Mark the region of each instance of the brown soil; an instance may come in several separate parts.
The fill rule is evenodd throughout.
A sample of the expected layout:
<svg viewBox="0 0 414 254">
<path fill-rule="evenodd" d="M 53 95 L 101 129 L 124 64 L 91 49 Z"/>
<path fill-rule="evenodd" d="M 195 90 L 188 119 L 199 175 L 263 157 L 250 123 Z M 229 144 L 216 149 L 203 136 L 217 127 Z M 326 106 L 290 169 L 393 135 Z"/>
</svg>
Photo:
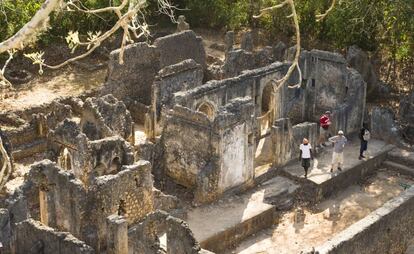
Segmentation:
<svg viewBox="0 0 414 254">
<path fill-rule="evenodd" d="M 337 196 L 331 198 L 317 205 L 312 211 L 299 208 L 282 216 L 278 224 L 267 230 L 262 231 L 256 235 L 251 237 L 243 242 L 231 253 L 250 254 L 276 254 L 301 253 L 301 251 L 309 251 L 313 247 L 317 247 L 335 235 L 366 216 L 389 200 L 399 195 L 403 190 L 402 184 L 414 185 L 414 181 L 412 178 L 398 175 L 396 172 L 381 170 L 375 177 L 371 178 L 362 186 L 352 186 L 342 192 Z"/>
</svg>

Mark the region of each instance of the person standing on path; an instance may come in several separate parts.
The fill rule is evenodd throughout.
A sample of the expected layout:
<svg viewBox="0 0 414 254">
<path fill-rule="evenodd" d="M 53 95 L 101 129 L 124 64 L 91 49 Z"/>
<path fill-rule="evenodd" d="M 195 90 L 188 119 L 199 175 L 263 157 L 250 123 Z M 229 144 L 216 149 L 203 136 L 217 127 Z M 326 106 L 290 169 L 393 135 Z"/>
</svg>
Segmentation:
<svg viewBox="0 0 414 254">
<path fill-rule="evenodd" d="M 368 140 L 370 140 L 370 133 L 367 127 L 367 125 L 368 124 L 364 123 L 359 134 L 359 138 L 361 142 L 360 149 L 359 160 L 361 160 L 366 157 L 363 155 L 364 151 L 366 151 L 368 147 Z"/>
<path fill-rule="evenodd" d="M 322 147 L 323 147 L 327 137 L 329 133 L 329 128 L 331 124 L 331 113 L 330 111 L 326 111 L 320 118 L 319 123 L 320 121 L 320 132 L 318 145 Z"/>
<path fill-rule="evenodd" d="M 336 166 L 339 171 L 342 171 L 343 161 L 343 153 L 346 142 L 347 144 L 347 139 L 344 135 L 343 131 L 341 130 L 337 132 L 339 134 L 330 138 L 329 137 L 329 141 L 333 143 L 334 146 L 332 158 L 332 164 L 330 172 L 334 172 L 333 171 Z"/>
<path fill-rule="evenodd" d="M 313 160 L 312 148 L 310 144 L 309 143 L 308 139 L 304 138 L 303 141 L 303 142 L 300 146 L 300 157 L 299 159 L 302 163 L 302 167 L 303 167 L 305 171 L 305 176 L 304 174 L 305 179 L 307 178 L 308 170 L 310 167 L 310 160 Z"/>
</svg>

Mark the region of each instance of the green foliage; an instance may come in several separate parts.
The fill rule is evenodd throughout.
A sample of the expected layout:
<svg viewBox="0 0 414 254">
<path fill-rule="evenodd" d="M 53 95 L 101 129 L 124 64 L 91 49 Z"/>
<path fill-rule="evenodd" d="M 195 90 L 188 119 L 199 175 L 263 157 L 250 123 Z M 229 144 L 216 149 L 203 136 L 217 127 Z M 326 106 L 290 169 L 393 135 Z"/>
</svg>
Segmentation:
<svg viewBox="0 0 414 254">
<path fill-rule="evenodd" d="M 36 12 L 40 8 L 42 1 L 38 0 L 4 0 L 0 2 L 0 41 L 3 41 L 11 36 L 27 23 Z"/>
<path fill-rule="evenodd" d="M 304 46 L 313 46 L 323 44 L 338 48 L 343 48 L 355 44 L 366 50 L 372 51 L 381 50 L 398 60 L 413 58 L 414 52 L 414 0 L 337 0 L 336 6 L 323 21 L 317 22 L 314 15 L 322 13 L 330 6 L 331 0 L 295 0 L 301 30 L 302 42 Z M 292 24 L 292 20 L 286 17 L 290 11 L 287 7 L 275 10 L 270 15 L 266 15 L 258 20 L 252 18 L 253 14 L 258 14 L 260 9 L 276 4 L 277 0 L 173 0 L 172 3 L 178 7 L 177 15 L 184 14 L 192 27 L 199 27 L 219 29 L 239 29 L 245 27 L 256 27 L 263 28 L 270 39 L 291 38 L 295 32 Z M 99 15 L 81 14 L 77 12 L 60 12 L 51 17 L 50 30 L 40 38 L 46 44 L 52 42 L 57 38 L 62 39 L 71 31 L 77 31 L 81 34 L 85 34 L 90 31 L 104 31 L 113 25 L 117 19 L 115 13 L 104 13 Z M 28 21 L 40 7 L 44 0 L 0 0 L 0 40 L 4 40 L 12 35 Z M 148 23 L 160 26 L 172 25 L 168 18 L 157 12 L 157 0 L 148 0 L 148 7 L 146 11 Z M 85 7 L 93 9 L 106 7 L 109 2 L 117 6 L 121 0 L 83 0 L 82 3 Z"/>
<path fill-rule="evenodd" d="M 239 28 L 248 24 L 249 1 L 241 0 L 183 0 L 174 2 L 182 11 L 179 13 L 183 13 L 190 21 L 192 26 L 197 27 L 201 27 L 220 28 L 224 27 L 231 29 Z"/>
</svg>

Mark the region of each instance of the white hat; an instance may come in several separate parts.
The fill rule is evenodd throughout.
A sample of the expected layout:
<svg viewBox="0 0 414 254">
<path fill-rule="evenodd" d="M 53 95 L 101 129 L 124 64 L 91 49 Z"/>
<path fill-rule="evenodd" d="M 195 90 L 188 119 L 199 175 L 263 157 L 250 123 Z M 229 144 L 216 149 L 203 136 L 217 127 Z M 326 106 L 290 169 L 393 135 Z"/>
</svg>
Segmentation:
<svg viewBox="0 0 414 254">
<path fill-rule="evenodd" d="M 338 135 L 344 135 L 344 132 L 341 130 L 339 130 L 338 133 Z"/>
</svg>

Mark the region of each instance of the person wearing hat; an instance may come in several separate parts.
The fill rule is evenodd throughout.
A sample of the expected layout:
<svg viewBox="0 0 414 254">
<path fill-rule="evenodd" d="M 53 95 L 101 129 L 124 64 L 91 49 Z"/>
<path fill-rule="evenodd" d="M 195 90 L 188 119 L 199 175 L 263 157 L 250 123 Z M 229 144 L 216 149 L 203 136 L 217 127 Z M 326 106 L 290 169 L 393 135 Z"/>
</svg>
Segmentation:
<svg viewBox="0 0 414 254">
<path fill-rule="evenodd" d="M 305 173 L 304 177 L 307 178 L 308 169 L 310 168 L 310 160 L 313 160 L 312 148 L 310 144 L 309 143 L 308 139 L 304 138 L 303 141 L 303 142 L 300 146 L 300 155 L 299 159 L 302 163 L 302 167 L 304 168 L 305 172 Z"/>
<path fill-rule="evenodd" d="M 336 166 L 339 171 L 343 171 L 342 170 L 341 166 L 343 166 L 343 153 L 346 142 L 347 144 L 347 139 L 344 135 L 344 133 L 342 130 L 338 131 L 338 135 L 329 138 L 329 141 L 333 143 L 334 147 L 333 151 L 332 160 L 331 172 L 333 172 L 333 171 Z"/>
<path fill-rule="evenodd" d="M 331 113 L 330 111 L 326 111 L 325 114 L 322 115 L 319 120 L 320 124 L 320 131 L 319 140 L 318 144 L 322 147 L 323 147 L 327 137 L 329 133 L 329 128 L 331 124 Z"/>
</svg>

